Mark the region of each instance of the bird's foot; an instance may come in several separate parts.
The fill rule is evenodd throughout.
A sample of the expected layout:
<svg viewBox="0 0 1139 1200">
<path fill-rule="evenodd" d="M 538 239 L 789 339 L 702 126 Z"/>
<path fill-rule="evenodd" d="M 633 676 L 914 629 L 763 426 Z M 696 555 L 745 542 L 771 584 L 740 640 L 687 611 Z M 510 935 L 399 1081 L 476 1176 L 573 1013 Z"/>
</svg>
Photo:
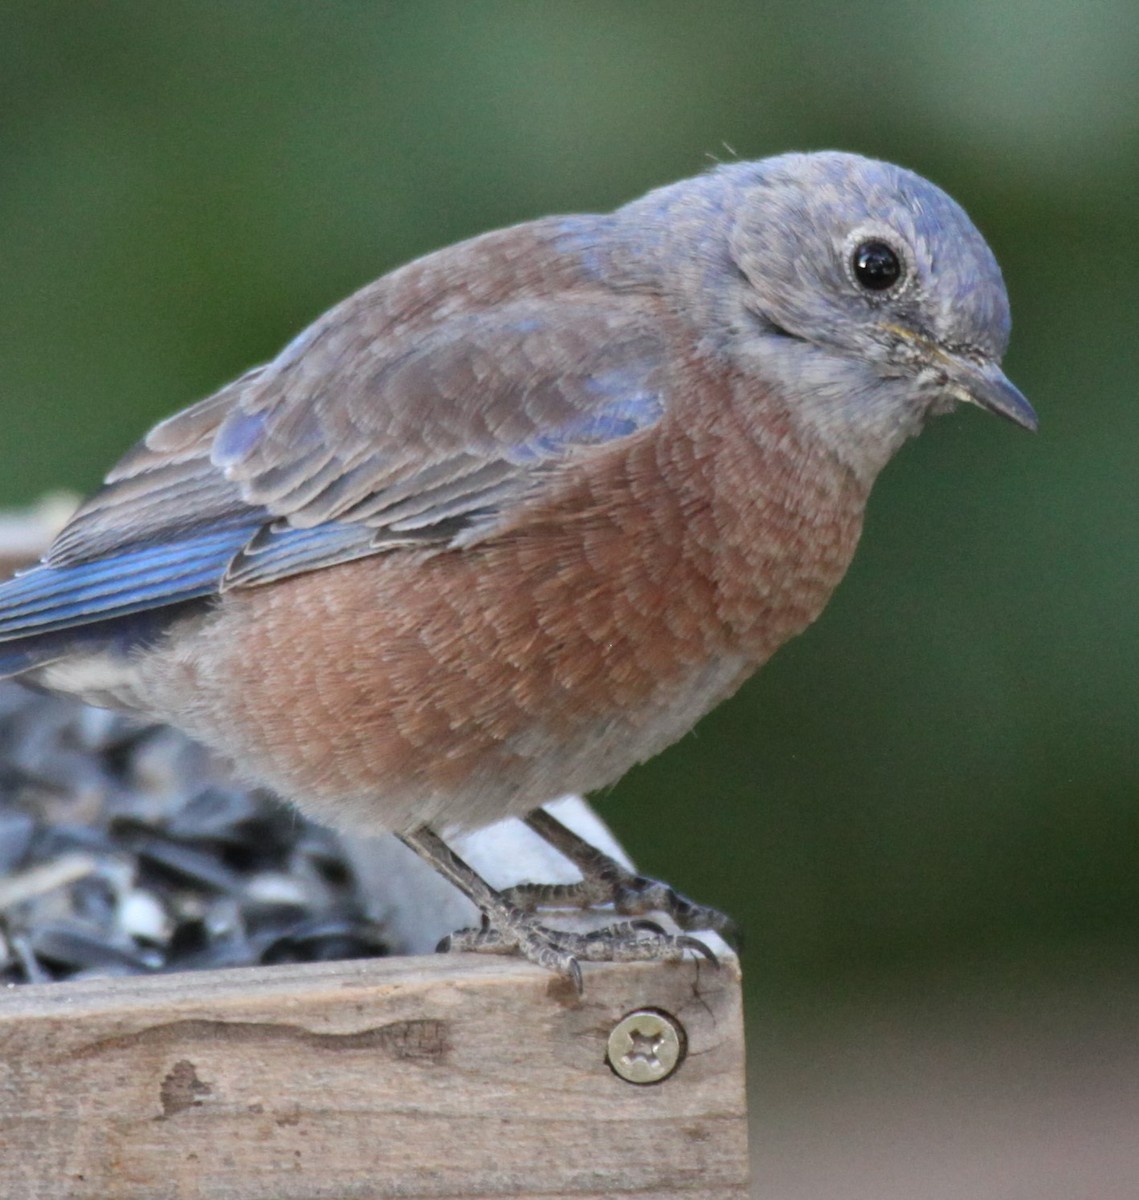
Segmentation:
<svg viewBox="0 0 1139 1200">
<path fill-rule="evenodd" d="M 543 810 L 537 810 L 525 819 L 530 827 L 575 864 L 584 877 L 580 882 L 571 884 L 521 884 L 503 891 L 503 898 L 521 910 L 532 913 L 539 909 L 588 909 L 611 905 L 618 915 L 639 918 L 651 912 L 666 914 L 680 930 L 712 930 L 730 939 L 736 932 L 735 922 L 721 911 L 692 901 L 666 883 L 636 873 L 594 847 Z"/>
<path fill-rule="evenodd" d="M 701 941 L 690 936 L 669 934 L 654 922 L 643 920 L 623 922 L 585 933 L 558 930 L 541 924 L 534 915 L 505 902 L 492 913 L 484 913 L 481 927 L 460 930 L 443 939 L 438 948 L 440 952 L 519 953 L 530 961 L 570 980 L 580 995 L 583 986 L 580 962 L 680 961 L 688 952 L 695 952 L 718 966 L 715 954 Z"/>
<path fill-rule="evenodd" d="M 613 870 L 570 884 L 524 883 L 504 890 L 503 898 L 522 911 L 532 913 L 539 909 L 586 910 L 612 905 L 616 914 L 627 917 L 640 917 L 653 912 L 665 914 L 682 930 L 710 930 L 729 935 L 735 927 L 730 917 L 718 910 L 692 901 L 666 883 L 628 871 L 613 860 L 608 861 Z"/>
<path fill-rule="evenodd" d="M 561 894 L 560 889 L 523 888 L 520 893 L 531 907 L 527 908 L 492 887 L 445 844 L 431 829 L 425 826 L 401 836 L 404 843 L 464 893 L 481 912 L 481 927 L 457 931 L 440 942 L 439 951 L 471 951 L 489 953 L 520 953 L 532 962 L 571 980 L 579 995 L 582 989 L 580 962 L 678 961 L 691 951 L 719 965 L 710 948 L 694 937 L 666 932 L 659 924 L 641 917 L 584 933 L 554 929 L 540 923 L 534 909 L 541 906 L 534 896 Z M 551 818 L 556 834 L 563 834 L 570 858 L 580 866 L 583 857 L 595 862 L 581 846 L 618 875 L 626 903 L 638 912 L 654 909 L 671 913 L 672 908 L 693 928 L 718 928 L 727 922 L 722 915 L 685 900 L 665 885 L 642 879 L 583 842 Z M 599 871 L 583 869 L 585 889 Z M 605 893 L 607 903 L 614 903 L 611 885 Z"/>
</svg>

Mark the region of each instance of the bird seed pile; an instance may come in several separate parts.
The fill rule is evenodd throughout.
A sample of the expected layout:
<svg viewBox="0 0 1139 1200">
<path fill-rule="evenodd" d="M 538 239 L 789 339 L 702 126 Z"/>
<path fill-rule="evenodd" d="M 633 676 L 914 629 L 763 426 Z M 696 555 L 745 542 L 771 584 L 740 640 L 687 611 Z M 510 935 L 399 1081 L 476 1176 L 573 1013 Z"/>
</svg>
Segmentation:
<svg viewBox="0 0 1139 1200">
<path fill-rule="evenodd" d="M 0 982 L 6 985 L 112 975 L 383 955 L 391 948 L 380 926 L 372 919 L 341 839 L 259 791 L 234 785 L 202 749 L 166 726 L 141 726 L 125 717 L 0 682 Z"/>
</svg>

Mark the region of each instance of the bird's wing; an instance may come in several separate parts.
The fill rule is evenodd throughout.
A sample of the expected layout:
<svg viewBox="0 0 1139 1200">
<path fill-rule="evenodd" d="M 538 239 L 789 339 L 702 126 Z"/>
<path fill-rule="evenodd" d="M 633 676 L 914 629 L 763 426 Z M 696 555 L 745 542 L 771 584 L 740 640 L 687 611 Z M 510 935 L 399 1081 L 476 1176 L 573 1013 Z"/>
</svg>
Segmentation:
<svg viewBox="0 0 1139 1200">
<path fill-rule="evenodd" d="M 0 640 L 24 637 L 193 599 L 228 587 L 251 586 L 402 546 L 465 544 L 489 535 L 566 465 L 646 430 L 659 420 L 665 407 L 664 352 L 645 299 L 599 291 L 581 300 L 559 295 L 502 302 L 487 309 L 433 318 L 422 330 L 368 339 L 367 312 L 320 321 L 273 361 L 157 427 L 108 474 L 106 485 L 79 510 L 38 567 L 0 587 Z"/>
<path fill-rule="evenodd" d="M 247 501 L 301 529 L 336 520 L 364 525 L 383 537 L 449 538 L 456 527 L 484 524 L 533 486 L 536 476 L 571 457 L 631 435 L 657 422 L 663 410 L 662 347 L 651 320 L 634 303 L 569 301 L 523 298 L 486 311 L 455 315 L 416 334 L 370 343 L 350 327 L 339 326 L 313 338 L 296 361 L 285 360 L 266 382 L 243 391 L 222 422 L 212 446 L 212 459 Z"/>
</svg>

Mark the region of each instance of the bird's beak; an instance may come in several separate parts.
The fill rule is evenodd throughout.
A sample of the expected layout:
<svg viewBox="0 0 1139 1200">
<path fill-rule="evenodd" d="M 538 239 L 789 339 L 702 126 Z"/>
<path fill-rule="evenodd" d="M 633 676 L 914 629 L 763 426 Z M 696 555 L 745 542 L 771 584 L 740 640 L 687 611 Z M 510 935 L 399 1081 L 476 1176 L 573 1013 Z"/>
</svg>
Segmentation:
<svg viewBox="0 0 1139 1200">
<path fill-rule="evenodd" d="M 972 360 L 951 352 L 903 327 L 888 324 L 886 332 L 900 337 L 916 348 L 921 360 L 937 374 L 939 386 L 956 399 L 970 403 L 1002 417 L 1027 430 L 1034 432 L 1038 429 L 1038 417 L 1028 400 L 1011 382 L 996 363 L 990 360 Z"/>
<path fill-rule="evenodd" d="M 956 397 L 1009 420 L 1020 427 L 1033 432 L 1038 429 L 1038 417 L 1030 403 L 1012 383 L 996 363 L 990 361 L 976 363 L 939 351 L 936 361 L 938 366 L 945 371 L 947 388 Z"/>
</svg>

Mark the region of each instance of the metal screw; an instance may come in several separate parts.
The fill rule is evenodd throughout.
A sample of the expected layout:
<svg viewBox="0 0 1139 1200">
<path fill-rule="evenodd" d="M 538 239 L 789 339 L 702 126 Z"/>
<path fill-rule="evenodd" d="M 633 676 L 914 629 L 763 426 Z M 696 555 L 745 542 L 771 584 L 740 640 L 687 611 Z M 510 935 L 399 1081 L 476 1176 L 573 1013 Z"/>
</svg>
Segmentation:
<svg viewBox="0 0 1139 1200">
<path fill-rule="evenodd" d="M 675 1018 L 659 1010 L 643 1009 L 628 1013 L 616 1024 L 609 1036 L 607 1046 L 607 1060 L 614 1073 L 629 1082 L 640 1085 L 658 1083 L 669 1077 L 682 1062 L 686 1049 L 686 1036 L 683 1028 Z"/>
</svg>

